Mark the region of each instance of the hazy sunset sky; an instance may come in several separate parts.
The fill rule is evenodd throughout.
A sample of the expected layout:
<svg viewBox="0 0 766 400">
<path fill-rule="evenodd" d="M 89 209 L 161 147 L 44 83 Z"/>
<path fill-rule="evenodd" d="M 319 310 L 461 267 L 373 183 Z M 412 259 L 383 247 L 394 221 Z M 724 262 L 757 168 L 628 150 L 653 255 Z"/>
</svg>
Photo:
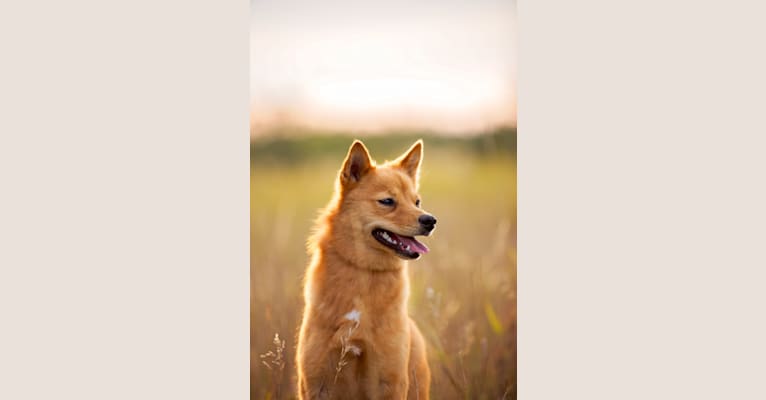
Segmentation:
<svg viewBox="0 0 766 400">
<path fill-rule="evenodd" d="M 278 125 L 288 124 L 313 128 L 352 131 L 375 131 L 400 128 L 422 128 L 450 133 L 474 131 L 498 125 L 516 125 L 516 6 L 515 1 L 363 1 L 271 1 L 251 0 L 250 62 L 251 108 L 251 130 L 256 135 Z"/>
</svg>

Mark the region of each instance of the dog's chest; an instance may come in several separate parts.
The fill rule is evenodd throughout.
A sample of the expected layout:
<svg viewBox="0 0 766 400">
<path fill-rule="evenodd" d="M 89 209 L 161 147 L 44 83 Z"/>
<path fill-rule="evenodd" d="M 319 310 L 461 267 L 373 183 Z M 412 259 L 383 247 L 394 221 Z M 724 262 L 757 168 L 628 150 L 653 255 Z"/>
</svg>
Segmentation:
<svg viewBox="0 0 766 400">
<path fill-rule="evenodd" d="M 352 302 L 351 316 L 358 319 L 358 333 L 355 338 L 364 342 L 366 346 L 376 346 L 380 343 L 390 341 L 406 332 L 408 324 L 406 309 L 407 283 L 389 276 L 384 276 L 377 279 L 371 279 L 361 292 L 356 295 Z"/>
</svg>

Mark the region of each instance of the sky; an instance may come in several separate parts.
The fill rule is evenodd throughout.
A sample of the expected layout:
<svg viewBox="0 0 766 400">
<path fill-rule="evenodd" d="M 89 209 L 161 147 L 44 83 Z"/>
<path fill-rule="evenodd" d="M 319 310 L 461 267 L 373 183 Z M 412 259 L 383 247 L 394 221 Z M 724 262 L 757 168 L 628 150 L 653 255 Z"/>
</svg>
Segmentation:
<svg viewBox="0 0 766 400">
<path fill-rule="evenodd" d="M 424 129 L 450 134 L 471 133 L 502 125 L 516 125 L 516 1 L 477 0 L 469 1 L 337 1 L 285 0 L 273 1 L 251 0 L 250 65 L 251 135 L 265 134 L 275 127 L 287 125 L 322 130 L 369 132 L 411 128 Z"/>
</svg>

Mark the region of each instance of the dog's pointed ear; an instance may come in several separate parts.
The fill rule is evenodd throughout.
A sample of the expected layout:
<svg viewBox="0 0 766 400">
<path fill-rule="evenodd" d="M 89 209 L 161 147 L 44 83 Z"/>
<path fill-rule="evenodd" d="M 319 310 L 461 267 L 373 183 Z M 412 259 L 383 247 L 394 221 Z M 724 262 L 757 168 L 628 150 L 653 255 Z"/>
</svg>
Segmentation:
<svg viewBox="0 0 766 400">
<path fill-rule="evenodd" d="M 340 181 L 343 186 L 351 185 L 357 182 L 374 167 L 367 149 L 361 141 L 355 140 L 351 146 L 347 155 L 340 173 Z"/>
<path fill-rule="evenodd" d="M 417 183 L 419 179 L 419 174 L 423 151 L 423 143 L 422 139 L 420 139 L 414 143 L 407 152 L 394 162 L 401 168 Z"/>
</svg>

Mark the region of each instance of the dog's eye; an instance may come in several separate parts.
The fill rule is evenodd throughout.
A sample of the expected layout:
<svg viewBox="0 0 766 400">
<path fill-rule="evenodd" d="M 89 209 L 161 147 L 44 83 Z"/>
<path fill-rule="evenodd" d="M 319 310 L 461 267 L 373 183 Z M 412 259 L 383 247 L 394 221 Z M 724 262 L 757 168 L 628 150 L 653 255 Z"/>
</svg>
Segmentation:
<svg viewBox="0 0 766 400">
<path fill-rule="evenodd" d="M 416 207 L 420 207 L 421 201 L 420 199 L 417 199 L 415 203 Z"/>
<path fill-rule="evenodd" d="M 395 202 L 393 198 L 387 198 L 379 200 L 378 201 L 379 203 L 387 206 L 392 206 L 396 203 Z"/>
</svg>

